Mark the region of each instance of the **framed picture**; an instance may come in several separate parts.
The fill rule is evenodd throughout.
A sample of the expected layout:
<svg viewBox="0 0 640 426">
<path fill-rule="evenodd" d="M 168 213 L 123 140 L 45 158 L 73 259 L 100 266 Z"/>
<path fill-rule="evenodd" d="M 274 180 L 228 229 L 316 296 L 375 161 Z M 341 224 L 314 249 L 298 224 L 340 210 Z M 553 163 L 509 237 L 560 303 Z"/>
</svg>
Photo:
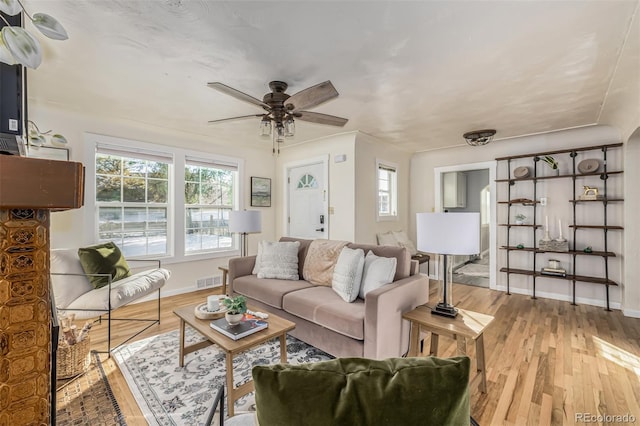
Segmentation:
<svg viewBox="0 0 640 426">
<path fill-rule="evenodd" d="M 28 148 L 28 157 L 44 159 L 52 160 L 69 161 L 69 149 L 64 147 L 42 146 L 37 147 L 37 146 L 30 145 Z"/>
<path fill-rule="evenodd" d="M 251 177 L 251 206 L 260 207 L 271 207 L 271 178 Z"/>
</svg>

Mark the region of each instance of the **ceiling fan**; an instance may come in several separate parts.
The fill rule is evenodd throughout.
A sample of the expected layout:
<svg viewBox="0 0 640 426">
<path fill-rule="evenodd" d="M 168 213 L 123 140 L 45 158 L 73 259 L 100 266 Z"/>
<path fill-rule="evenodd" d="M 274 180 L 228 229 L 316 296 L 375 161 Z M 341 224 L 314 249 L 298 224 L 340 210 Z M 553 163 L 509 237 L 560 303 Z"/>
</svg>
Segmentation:
<svg viewBox="0 0 640 426">
<path fill-rule="evenodd" d="M 262 107 L 267 112 L 262 114 L 253 114 L 209 121 L 208 124 L 255 117 L 261 117 L 260 131 L 262 136 L 273 136 L 273 146 L 275 154 L 275 145 L 284 142 L 284 138 L 294 136 L 295 132 L 295 119 L 316 123 L 342 127 L 347 123 L 348 119 L 331 115 L 307 111 L 306 109 L 317 106 L 338 96 L 338 92 L 330 81 L 326 81 L 302 90 L 290 96 L 284 92 L 288 89 L 287 83 L 280 81 L 270 81 L 269 86 L 272 91 L 264 95 L 262 101 L 231 87 L 219 82 L 207 83 L 209 87 L 240 100 Z"/>
</svg>

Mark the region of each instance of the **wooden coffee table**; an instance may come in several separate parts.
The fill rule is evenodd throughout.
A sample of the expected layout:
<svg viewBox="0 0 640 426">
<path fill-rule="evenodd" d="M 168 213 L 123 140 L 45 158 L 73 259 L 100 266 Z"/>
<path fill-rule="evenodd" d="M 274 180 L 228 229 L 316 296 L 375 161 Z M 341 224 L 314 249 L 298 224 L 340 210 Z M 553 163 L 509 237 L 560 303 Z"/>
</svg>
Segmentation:
<svg viewBox="0 0 640 426">
<path fill-rule="evenodd" d="M 190 353 L 215 343 L 226 353 L 226 375 L 228 410 L 229 416 L 234 416 L 234 401 L 254 390 L 253 380 L 234 388 L 233 369 L 233 357 L 239 353 L 246 351 L 276 337 L 280 339 L 280 359 L 282 363 L 287 363 L 286 338 L 286 333 L 296 327 L 294 323 L 270 313 L 267 321 L 269 325 L 267 329 L 262 330 L 248 336 L 235 341 L 212 329 L 209 324 L 212 320 L 202 320 L 195 317 L 194 310 L 199 303 L 178 308 L 173 311 L 180 319 L 180 344 L 179 363 L 180 367 L 184 367 L 184 357 Z M 191 326 L 207 339 L 207 340 L 185 347 L 185 327 L 186 323 Z M 250 307 L 249 309 L 257 310 Z"/>
</svg>

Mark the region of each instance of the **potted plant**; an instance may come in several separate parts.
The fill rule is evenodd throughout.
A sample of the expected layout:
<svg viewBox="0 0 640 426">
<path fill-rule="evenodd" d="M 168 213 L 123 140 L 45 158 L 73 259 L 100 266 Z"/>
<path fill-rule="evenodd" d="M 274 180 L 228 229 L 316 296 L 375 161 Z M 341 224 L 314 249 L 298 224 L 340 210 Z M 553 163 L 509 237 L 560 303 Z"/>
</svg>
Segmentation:
<svg viewBox="0 0 640 426">
<path fill-rule="evenodd" d="M 234 325 L 239 323 L 242 319 L 243 315 L 247 310 L 245 297 L 240 295 L 235 297 L 227 298 L 223 299 L 223 303 L 228 309 L 225 314 L 225 318 L 230 325 Z"/>
<path fill-rule="evenodd" d="M 525 220 L 526 220 L 526 216 L 523 214 L 520 213 L 515 215 L 515 223 L 518 225 L 523 225 Z"/>
</svg>

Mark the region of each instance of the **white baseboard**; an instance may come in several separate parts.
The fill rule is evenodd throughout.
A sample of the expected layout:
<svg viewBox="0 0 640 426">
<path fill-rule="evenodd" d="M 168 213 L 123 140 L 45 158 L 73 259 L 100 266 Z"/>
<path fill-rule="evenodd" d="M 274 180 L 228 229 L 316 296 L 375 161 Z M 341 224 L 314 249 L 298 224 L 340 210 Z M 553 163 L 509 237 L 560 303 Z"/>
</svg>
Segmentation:
<svg viewBox="0 0 640 426">
<path fill-rule="evenodd" d="M 622 311 L 623 315 L 627 317 L 638 318 L 640 318 L 640 310 L 627 309 L 623 308 Z"/>
<path fill-rule="evenodd" d="M 536 291 L 536 297 L 544 298 L 548 299 L 565 301 L 570 303 L 573 301 L 571 295 L 563 295 L 555 293 L 544 292 Z M 602 307 L 606 307 L 606 300 L 595 299 L 576 297 L 576 304 L 581 304 Z M 510 292 L 516 294 L 531 296 L 531 291 L 528 289 L 514 287 L 510 287 Z M 622 305 L 618 302 L 610 302 L 610 308 L 620 310 Z M 506 291 L 506 286 L 496 286 L 495 290 Z"/>
</svg>

